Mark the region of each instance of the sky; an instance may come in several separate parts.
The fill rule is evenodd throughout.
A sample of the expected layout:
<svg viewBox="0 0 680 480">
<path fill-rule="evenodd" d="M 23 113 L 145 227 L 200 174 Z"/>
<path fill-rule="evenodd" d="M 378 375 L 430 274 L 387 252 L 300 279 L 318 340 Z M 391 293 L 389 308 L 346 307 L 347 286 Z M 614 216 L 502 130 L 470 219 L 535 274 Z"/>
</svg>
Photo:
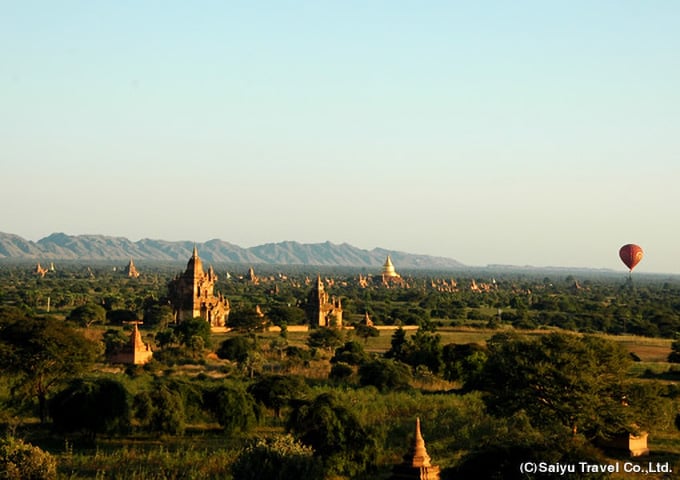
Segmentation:
<svg viewBox="0 0 680 480">
<path fill-rule="evenodd" d="M 646 253 L 635 272 L 680 273 L 680 88 L 680 3 L 672 0 L 469 1 L 174 1 L 24 0 L 0 5 L 0 230 L 34 241 L 55 232 L 203 242 L 217 238 L 246 247 L 281 241 L 350 243 L 355 246 L 449 257 L 471 266 L 498 264 L 626 269 L 617 256 L 621 244 L 638 243 Z"/>
</svg>

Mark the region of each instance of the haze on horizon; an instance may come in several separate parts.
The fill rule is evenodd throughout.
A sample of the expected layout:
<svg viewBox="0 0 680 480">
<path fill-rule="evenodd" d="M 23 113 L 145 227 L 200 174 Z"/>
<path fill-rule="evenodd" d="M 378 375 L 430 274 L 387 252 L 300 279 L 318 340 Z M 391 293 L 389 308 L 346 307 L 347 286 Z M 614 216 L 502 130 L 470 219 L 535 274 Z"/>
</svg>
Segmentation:
<svg viewBox="0 0 680 480">
<path fill-rule="evenodd" d="M 680 273 L 677 208 L 680 203 L 680 64 L 676 61 L 680 45 L 680 3 L 659 1 L 545 2 L 303 2 L 106 2 L 29 0 L 5 4 L 0 18 L 2 174 L 0 230 L 35 240 L 56 232 L 204 242 L 215 237 L 246 247 L 287 240 L 311 243 L 327 241 L 454 258 L 467 265 L 507 264 L 625 269 L 618 258 L 618 248 L 625 243 L 639 243 L 647 254 L 635 271 Z"/>
</svg>

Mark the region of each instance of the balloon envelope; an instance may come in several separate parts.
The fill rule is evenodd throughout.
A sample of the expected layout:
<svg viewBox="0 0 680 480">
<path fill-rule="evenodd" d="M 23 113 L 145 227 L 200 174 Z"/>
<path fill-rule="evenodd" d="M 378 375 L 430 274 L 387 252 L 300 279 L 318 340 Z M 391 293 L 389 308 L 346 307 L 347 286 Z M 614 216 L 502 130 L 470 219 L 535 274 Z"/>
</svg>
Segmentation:
<svg viewBox="0 0 680 480">
<path fill-rule="evenodd" d="M 619 255 L 623 263 L 632 271 L 638 263 L 642 260 L 643 256 L 643 251 L 641 247 L 637 245 L 633 244 L 626 244 L 619 249 Z"/>
</svg>

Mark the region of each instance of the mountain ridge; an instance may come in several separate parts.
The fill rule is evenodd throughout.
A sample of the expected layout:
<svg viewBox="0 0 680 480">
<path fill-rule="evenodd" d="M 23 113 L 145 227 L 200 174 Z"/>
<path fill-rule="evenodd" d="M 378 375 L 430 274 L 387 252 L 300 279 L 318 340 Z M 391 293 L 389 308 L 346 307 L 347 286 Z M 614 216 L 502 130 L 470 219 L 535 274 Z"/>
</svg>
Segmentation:
<svg viewBox="0 0 680 480">
<path fill-rule="evenodd" d="M 207 262 L 250 264 L 371 267 L 382 266 L 388 253 L 399 268 L 416 269 L 444 269 L 466 267 L 462 263 L 450 258 L 396 251 L 378 247 L 371 250 L 362 249 L 346 243 L 337 244 L 329 242 L 306 244 L 291 240 L 245 248 L 217 238 L 202 242 L 157 240 L 144 238 L 134 242 L 124 237 L 92 234 L 70 235 L 60 232 L 55 232 L 35 242 L 23 238 L 15 234 L 0 232 L 0 259 L 49 260 L 99 260 L 126 261 L 130 259 L 158 261 L 186 261 L 191 255 L 194 245 L 198 248 L 201 258 Z"/>
</svg>

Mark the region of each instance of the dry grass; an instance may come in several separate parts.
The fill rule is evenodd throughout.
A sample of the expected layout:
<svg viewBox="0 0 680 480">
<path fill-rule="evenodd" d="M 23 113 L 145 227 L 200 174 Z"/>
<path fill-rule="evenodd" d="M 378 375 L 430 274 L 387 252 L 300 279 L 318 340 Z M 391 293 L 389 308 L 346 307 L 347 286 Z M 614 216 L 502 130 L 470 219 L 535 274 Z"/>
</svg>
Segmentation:
<svg viewBox="0 0 680 480">
<path fill-rule="evenodd" d="M 606 339 L 614 341 L 622 345 L 628 351 L 634 353 L 644 362 L 665 362 L 670 354 L 672 340 L 668 339 L 652 338 L 628 335 L 617 336 L 605 335 L 601 335 Z"/>
</svg>

